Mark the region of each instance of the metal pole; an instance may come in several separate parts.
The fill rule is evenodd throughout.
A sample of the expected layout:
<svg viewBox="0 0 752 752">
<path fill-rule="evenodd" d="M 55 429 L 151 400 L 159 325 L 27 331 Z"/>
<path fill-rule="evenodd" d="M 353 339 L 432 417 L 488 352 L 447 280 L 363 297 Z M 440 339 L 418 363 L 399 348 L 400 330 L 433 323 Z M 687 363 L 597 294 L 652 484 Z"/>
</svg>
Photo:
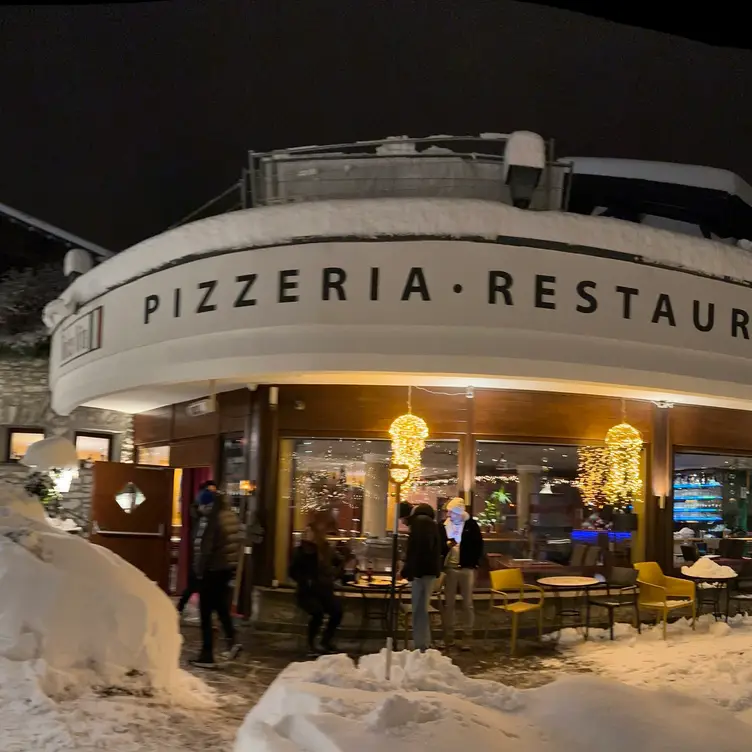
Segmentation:
<svg viewBox="0 0 752 752">
<path fill-rule="evenodd" d="M 401 494 L 402 483 L 395 483 L 395 499 L 392 538 L 392 555 L 391 578 L 389 606 L 389 627 L 386 645 L 386 680 L 390 679 L 392 655 L 396 628 L 396 588 L 398 553 L 398 534 Z"/>
</svg>

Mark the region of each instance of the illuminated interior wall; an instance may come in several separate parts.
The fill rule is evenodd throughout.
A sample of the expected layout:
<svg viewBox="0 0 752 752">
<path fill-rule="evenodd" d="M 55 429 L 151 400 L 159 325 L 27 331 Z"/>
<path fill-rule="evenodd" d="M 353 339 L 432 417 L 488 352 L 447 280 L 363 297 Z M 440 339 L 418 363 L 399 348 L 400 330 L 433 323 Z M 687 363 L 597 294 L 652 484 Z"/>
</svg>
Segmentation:
<svg viewBox="0 0 752 752">
<path fill-rule="evenodd" d="M 181 486 L 183 474 L 183 470 L 179 468 L 175 468 L 173 476 L 172 510 L 172 523 L 173 527 L 180 528 L 182 524 L 181 499 Z"/>
<path fill-rule="evenodd" d="M 293 455 L 295 444 L 295 439 L 284 439 L 280 441 L 279 470 L 277 488 L 276 521 L 276 530 L 274 556 L 274 578 L 279 582 L 286 582 L 288 578 L 287 573 L 290 556 L 290 525 L 292 509 L 296 506 L 294 502 L 293 463 Z M 295 514 L 303 514 L 296 509 Z"/>
</svg>

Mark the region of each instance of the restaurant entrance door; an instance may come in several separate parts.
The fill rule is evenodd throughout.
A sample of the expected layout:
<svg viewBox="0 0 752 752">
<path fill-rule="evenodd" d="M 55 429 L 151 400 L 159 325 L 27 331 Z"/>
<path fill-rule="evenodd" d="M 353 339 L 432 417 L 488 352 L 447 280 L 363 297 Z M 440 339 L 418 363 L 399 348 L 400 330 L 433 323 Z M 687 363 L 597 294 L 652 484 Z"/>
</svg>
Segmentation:
<svg viewBox="0 0 752 752">
<path fill-rule="evenodd" d="M 111 550 L 139 569 L 167 593 L 169 587 L 170 543 L 172 528 L 173 470 L 169 468 L 139 466 L 127 463 L 98 462 L 93 465 L 93 484 L 91 514 L 91 542 Z"/>
</svg>

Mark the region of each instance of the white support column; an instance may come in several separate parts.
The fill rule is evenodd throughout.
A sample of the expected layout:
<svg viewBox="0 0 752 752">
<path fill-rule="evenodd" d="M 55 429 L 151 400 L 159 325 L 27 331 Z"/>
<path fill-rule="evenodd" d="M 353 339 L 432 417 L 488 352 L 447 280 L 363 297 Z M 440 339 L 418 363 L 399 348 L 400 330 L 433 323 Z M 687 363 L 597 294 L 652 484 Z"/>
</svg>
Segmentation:
<svg viewBox="0 0 752 752">
<path fill-rule="evenodd" d="M 540 478 L 542 471 L 542 467 L 534 465 L 521 465 L 516 468 L 519 479 L 517 489 L 517 529 L 521 530 L 529 524 L 530 518 L 530 495 L 536 493 L 540 493 Z"/>
<path fill-rule="evenodd" d="M 362 533 L 383 537 L 387 530 L 387 519 L 389 480 L 389 457 L 375 454 L 370 454 L 363 456 L 366 463 L 362 518 Z"/>
</svg>

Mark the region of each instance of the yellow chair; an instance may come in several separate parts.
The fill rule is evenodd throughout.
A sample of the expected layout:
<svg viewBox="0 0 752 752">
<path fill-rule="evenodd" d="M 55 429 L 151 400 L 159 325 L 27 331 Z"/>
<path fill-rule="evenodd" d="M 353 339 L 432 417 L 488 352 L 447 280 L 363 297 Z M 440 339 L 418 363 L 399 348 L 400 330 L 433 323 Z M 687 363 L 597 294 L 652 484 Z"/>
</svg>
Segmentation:
<svg viewBox="0 0 752 752">
<path fill-rule="evenodd" d="M 657 562 L 642 562 L 633 564 L 638 573 L 638 581 L 639 591 L 638 602 L 639 608 L 658 612 L 661 616 L 663 623 L 663 639 L 667 637 L 667 621 L 669 612 L 683 608 L 692 608 L 692 629 L 696 626 L 696 588 L 694 582 L 687 580 L 666 576 Z"/>
<path fill-rule="evenodd" d="M 510 613 L 512 618 L 512 630 L 510 654 L 515 655 L 518 627 L 518 617 L 524 613 L 538 611 L 538 630 L 540 638 L 543 628 L 543 606 L 545 594 L 541 587 L 525 584 L 521 569 L 503 569 L 490 571 L 491 586 L 490 607 L 485 637 L 487 641 L 492 612 L 496 609 Z M 503 603 L 497 605 L 495 595 L 503 597 Z M 537 596 L 537 601 L 533 602 L 524 599 L 533 595 Z"/>
</svg>

